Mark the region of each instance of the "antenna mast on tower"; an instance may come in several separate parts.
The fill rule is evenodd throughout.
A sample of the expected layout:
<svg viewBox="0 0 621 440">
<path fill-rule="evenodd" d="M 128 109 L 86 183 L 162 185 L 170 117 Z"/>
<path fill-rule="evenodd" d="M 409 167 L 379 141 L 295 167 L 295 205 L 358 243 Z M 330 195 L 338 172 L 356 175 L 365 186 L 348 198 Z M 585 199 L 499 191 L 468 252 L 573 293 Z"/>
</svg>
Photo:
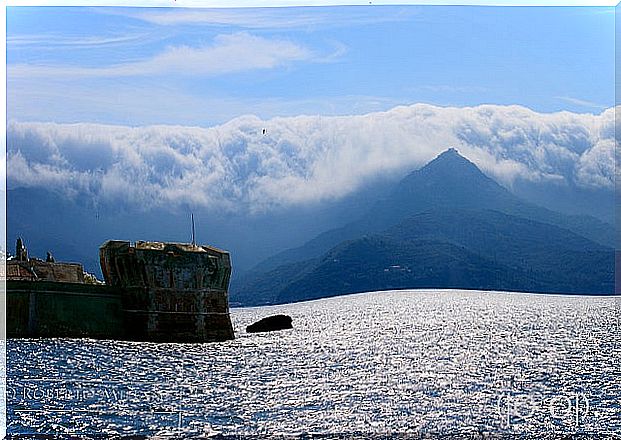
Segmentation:
<svg viewBox="0 0 621 440">
<path fill-rule="evenodd" d="M 191 213 L 192 234 L 192 245 L 194 246 L 196 245 L 195 236 L 195 226 L 193 213 Z"/>
</svg>

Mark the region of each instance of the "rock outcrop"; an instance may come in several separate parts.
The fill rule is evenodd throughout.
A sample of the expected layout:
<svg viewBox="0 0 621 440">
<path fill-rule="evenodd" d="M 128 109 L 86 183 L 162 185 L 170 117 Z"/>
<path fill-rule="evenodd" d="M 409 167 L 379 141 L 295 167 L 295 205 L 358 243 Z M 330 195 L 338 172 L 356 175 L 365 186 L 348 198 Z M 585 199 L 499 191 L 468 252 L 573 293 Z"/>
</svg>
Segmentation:
<svg viewBox="0 0 621 440">
<path fill-rule="evenodd" d="M 246 332 L 249 333 L 266 332 L 275 331 L 292 328 L 292 318 L 289 316 L 280 314 L 278 315 L 270 316 L 262 319 L 253 324 L 246 327 Z"/>
</svg>

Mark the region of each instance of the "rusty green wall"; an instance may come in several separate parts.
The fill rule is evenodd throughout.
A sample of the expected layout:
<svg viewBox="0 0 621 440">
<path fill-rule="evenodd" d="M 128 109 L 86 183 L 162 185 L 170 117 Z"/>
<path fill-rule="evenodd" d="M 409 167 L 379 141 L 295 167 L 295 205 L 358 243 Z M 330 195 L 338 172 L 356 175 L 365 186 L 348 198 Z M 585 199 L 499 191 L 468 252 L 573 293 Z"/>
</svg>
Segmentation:
<svg viewBox="0 0 621 440">
<path fill-rule="evenodd" d="M 208 342 L 229 340 L 235 338 L 229 313 L 227 292 L 222 290 L 205 289 L 144 288 L 135 287 L 124 289 L 123 300 L 124 309 L 126 314 L 126 334 L 129 339 L 141 341 L 174 342 Z"/>
<path fill-rule="evenodd" d="M 234 335 L 228 308 L 228 296 L 226 291 L 209 289 L 197 290 L 137 288 L 120 289 L 107 286 L 83 284 L 36 281 L 7 281 L 7 335 L 12 338 L 29 337 L 66 337 L 168 342 L 208 342 L 232 339 Z"/>
<path fill-rule="evenodd" d="M 7 337 L 83 337 L 113 339 L 124 337 L 124 330 L 121 293 L 107 286 L 36 281 L 7 281 Z"/>
</svg>

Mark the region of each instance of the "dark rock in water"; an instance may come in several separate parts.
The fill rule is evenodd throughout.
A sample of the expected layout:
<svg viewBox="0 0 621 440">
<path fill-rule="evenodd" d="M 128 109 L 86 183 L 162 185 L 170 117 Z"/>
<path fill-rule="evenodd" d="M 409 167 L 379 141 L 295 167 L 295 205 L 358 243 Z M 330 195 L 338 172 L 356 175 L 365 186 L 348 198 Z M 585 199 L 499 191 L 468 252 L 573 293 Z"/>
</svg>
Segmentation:
<svg viewBox="0 0 621 440">
<path fill-rule="evenodd" d="M 253 324 L 246 327 L 246 333 L 266 332 L 292 328 L 292 317 L 285 315 L 276 315 L 264 318 Z"/>
</svg>

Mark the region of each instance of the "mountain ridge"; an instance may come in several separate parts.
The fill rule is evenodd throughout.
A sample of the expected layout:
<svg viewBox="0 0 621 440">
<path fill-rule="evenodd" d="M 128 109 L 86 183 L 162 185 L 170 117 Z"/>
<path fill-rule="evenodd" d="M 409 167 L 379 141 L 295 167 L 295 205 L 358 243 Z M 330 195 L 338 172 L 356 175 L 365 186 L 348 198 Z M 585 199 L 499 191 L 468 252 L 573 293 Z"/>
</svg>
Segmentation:
<svg viewBox="0 0 621 440">
<path fill-rule="evenodd" d="M 614 242 L 614 227 L 594 217 L 579 215 L 566 215 L 526 202 L 512 194 L 508 190 L 486 175 L 473 163 L 464 157 L 454 148 L 449 148 L 424 166 L 406 175 L 395 187 L 388 197 L 379 201 L 363 216 L 339 228 L 331 229 L 322 233 L 300 246 L 286 250 L 264 260 L 251 269 L 248 275 L 264 272 L 274 268 L 283 262 L 296 262 L 312 256 L 317 257 L 341 241 L 354 238 L 360 234 L 378 232 L 411 215 L 439 207 L 490 209 L 537 220 L 559 226 L 584 236 L 597 243 L 605 245 Z M 462 184 L 469 184 L 477 187 L 467 190 Z"/>
<path fill-rule="evenodd" d="M 420 169 L 412 172 L 399 182 L 388 198 L 377 202 L 367 214 L 343 227 L 324 232 L 302 246 L 276 255 L 256 266 L 253 272 L 232 287 L 232 296 L 243 302 L 265 295 L 278 302 L 294 300 L 311 286 L 326 280 L 333 287 L 322 294 L 349 293 L 346 287 L 338 287 L 339 274 L 321 263 L 343 246 L 371 237 L 378 253 L 389 255 L 386 243 L 390 242 L 406 256 L 425 265 L 421 252 L 441 265 L 460 267 L 462 272 L 452 278 L 461 280 L 463 286 L 478 287 L 467 273 L 468 260 L 479 261 L 475 271 L 498 281 L 487 283 L 492 287 L 564 292 L 606 293 L 609 289 L 611 243 L 614 236 L 612 227 L 593 218 L 565 215 L 522 201 L 481 171 L 452 147 Z M 414 286 L 443 287 L 441 280 L 431 276 L 415 278 L 412 274 L 400 287 Z M 593 279 L 576 263 L 582 258 L 594 267 Z M 381 290 L 374 280 L 367 278 L 367 285 L 358 285 L 364 290 Z M 403 244 L 407 241 L 425 243 L 420 252 Z M 269 279 L 279 278 L 278 286 L 270 285 Z M 264 287 L 253 294 L 252 289 L 257 287 L 257 281 Z M 566 273 L 564 267 L 573 267 L 575 273 Z M 446 259 L 438 257 L 437 252 L 445 253 Z M 356 273 L 357 278 L 365 278 L 364 273 Z M 357 261 L 360 268 L 366 263 Z M 463 234 L 472 234 L 469 240 Z M 356 283 L 348 282 L 352 289 Z"/>
<path fill-rule="evenodd" d="M 476 210 L 467 211 L 444 209 L 418 214 L 381 233 L 364 235 L 356 239 L 343 241 L 319 258 L 282 265 L 256 278 L 237 294 L 234 301 L 246 305 L 278 304 L 373 290 L 388 290 L 400 288 L 467 288 L 481 290 L 506 290 L 551 293 L 610 294 L 614 285 L 614 249 L 590 241 L 568 230 L 530 220 L 495 212 Z M 523 236 L 530 237 L 523 244 L 511 246 Z M 497 230 L 500 238 L 491 235 L 490 230 Z"/>
</svg>

